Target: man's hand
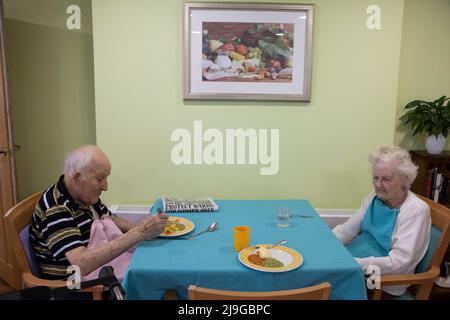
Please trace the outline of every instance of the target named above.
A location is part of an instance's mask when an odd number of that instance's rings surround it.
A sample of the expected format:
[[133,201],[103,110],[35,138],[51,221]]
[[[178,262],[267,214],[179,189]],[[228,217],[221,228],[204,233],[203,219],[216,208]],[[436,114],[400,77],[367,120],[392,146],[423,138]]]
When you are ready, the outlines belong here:
[[88,274],[109,262],[133,246],[141,240],[154,238],[163,232],[169,218],[167,214],[161,213],[157,215],[152,215],[142,220],[140,223],[124,234],[105,244],[92,249],[92,248],[89,249],[84,246],[80,246],[70,250],[65,253],[66,258],[69,260],[70,264],[78,265],[83,276]]
[[163,213],[158,213],[157,216],[153,215],[142,220],[138,225],[138,226],[140,230],[143,235],[143,239],[147,240],[155,237],[161,234],[164,230],[166,225],[167,225],[169,216],[167,214]]

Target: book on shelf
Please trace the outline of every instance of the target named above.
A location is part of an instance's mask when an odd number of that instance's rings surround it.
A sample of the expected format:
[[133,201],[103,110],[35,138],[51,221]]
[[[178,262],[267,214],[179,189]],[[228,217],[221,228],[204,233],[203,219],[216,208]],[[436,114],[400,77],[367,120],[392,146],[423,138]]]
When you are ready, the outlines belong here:
[[436,202],[450,202],[450,193],[449,182],[450,172],[441,170],[437,167],[429,169],[426,176],[425,181],[425,188],[424,195],[430,199]]
[[440,195],[442,187],[443,177],[442,173],[437,173],[436,176],[435,183],[434,183],[433,201],[438,202],[439,202]]
[[436,177],[438,172],[438,168],[436,167],[429,169],[427,175],[425,183],[425,194],[424,194],[427,198],[432,199],[434,198],[435,188]]
[[424,196],[428,198],[430,198],[431,194],[432,178],[433,173],[433,169],[428,169],[426,174],[425,181],[425,187]]
[[449,178],[447,174],[442,174],[442,180],[440,194],[439,198],[439,202],[441,202],[448,203],[450,198],[449,197]]

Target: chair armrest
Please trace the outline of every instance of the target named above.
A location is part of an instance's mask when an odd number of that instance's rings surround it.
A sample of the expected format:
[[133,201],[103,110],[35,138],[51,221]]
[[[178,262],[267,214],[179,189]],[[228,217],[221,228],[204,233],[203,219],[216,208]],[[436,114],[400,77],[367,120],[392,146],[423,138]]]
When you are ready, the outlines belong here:
[[399,285],[422,285],[429,284],[430,288],[426,289],[424,292],[420,292],[416,297],[416,299],[427,299],[432,285],[434,280],[439,276],[440,272],[440,268],[436,266],[433,266],[426,272],[416,274],[398,275],[391,275],[381,276],[380,281],[380,288],[374,289],[373,300],[380,300],[382,293],[382,286]]
[[381,281],[381,286],[395,285],[418,284],[422,284],[431,282],[435,280],[439,276],[440,272],[440,268],[436,266],[432,266],[428,271],[421,273],[416,274],[398,275],[391,275],[381,276],[380,283]]
[[44,286],[53,289],[61,287],[66,287],[66,281],[58,280],[48,280],[39,278],[28,272],[24,272],[22,276],[23,282],[24,287],[28,288],[29,287]]
[[[22,276],[23,282],[24,287],[29,287],[44,286],[53,289],[64,287],[68,286],[67,285],[66,281],[58,280],[48,280],[39,278],[28,272],[24,272]],[[101,296],[104,290],[104,286],[100,285],[95,286],[81,290],[83,292],[92,292],[93,294],[94,300],[101,299]]]

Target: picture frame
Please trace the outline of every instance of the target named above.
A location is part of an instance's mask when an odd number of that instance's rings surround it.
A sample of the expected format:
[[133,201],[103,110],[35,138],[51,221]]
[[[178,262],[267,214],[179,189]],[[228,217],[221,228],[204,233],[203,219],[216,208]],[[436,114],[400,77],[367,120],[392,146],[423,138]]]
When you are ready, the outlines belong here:
[[314,5],[257,3],[202,3],[184,3],[184,100],[257,100],[310,101],[311,97],[312,53],[313,21]]

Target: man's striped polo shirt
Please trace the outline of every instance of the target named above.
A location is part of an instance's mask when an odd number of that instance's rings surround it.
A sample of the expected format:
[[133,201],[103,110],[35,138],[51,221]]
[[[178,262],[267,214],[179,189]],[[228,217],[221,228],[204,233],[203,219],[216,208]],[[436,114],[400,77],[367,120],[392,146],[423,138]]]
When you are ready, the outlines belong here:
[[64,184],[64,175],[59,178],[58,182],[46,190],[38,202],[35,209],[30,226],[30,240],[39,265],[40,265],[41,277],[47,279],[67,279],[72,274],[67,272],[67,268],[70,264],[65,255],[65,253],[80,246],[88,246],[90,235],[90,231],[94,216],[93,209],[100,216],[104,214],[111,214],[105,205],[99,200],[95,205],[91,206],[91,210],[82,208],[76,203],[68,192]]

